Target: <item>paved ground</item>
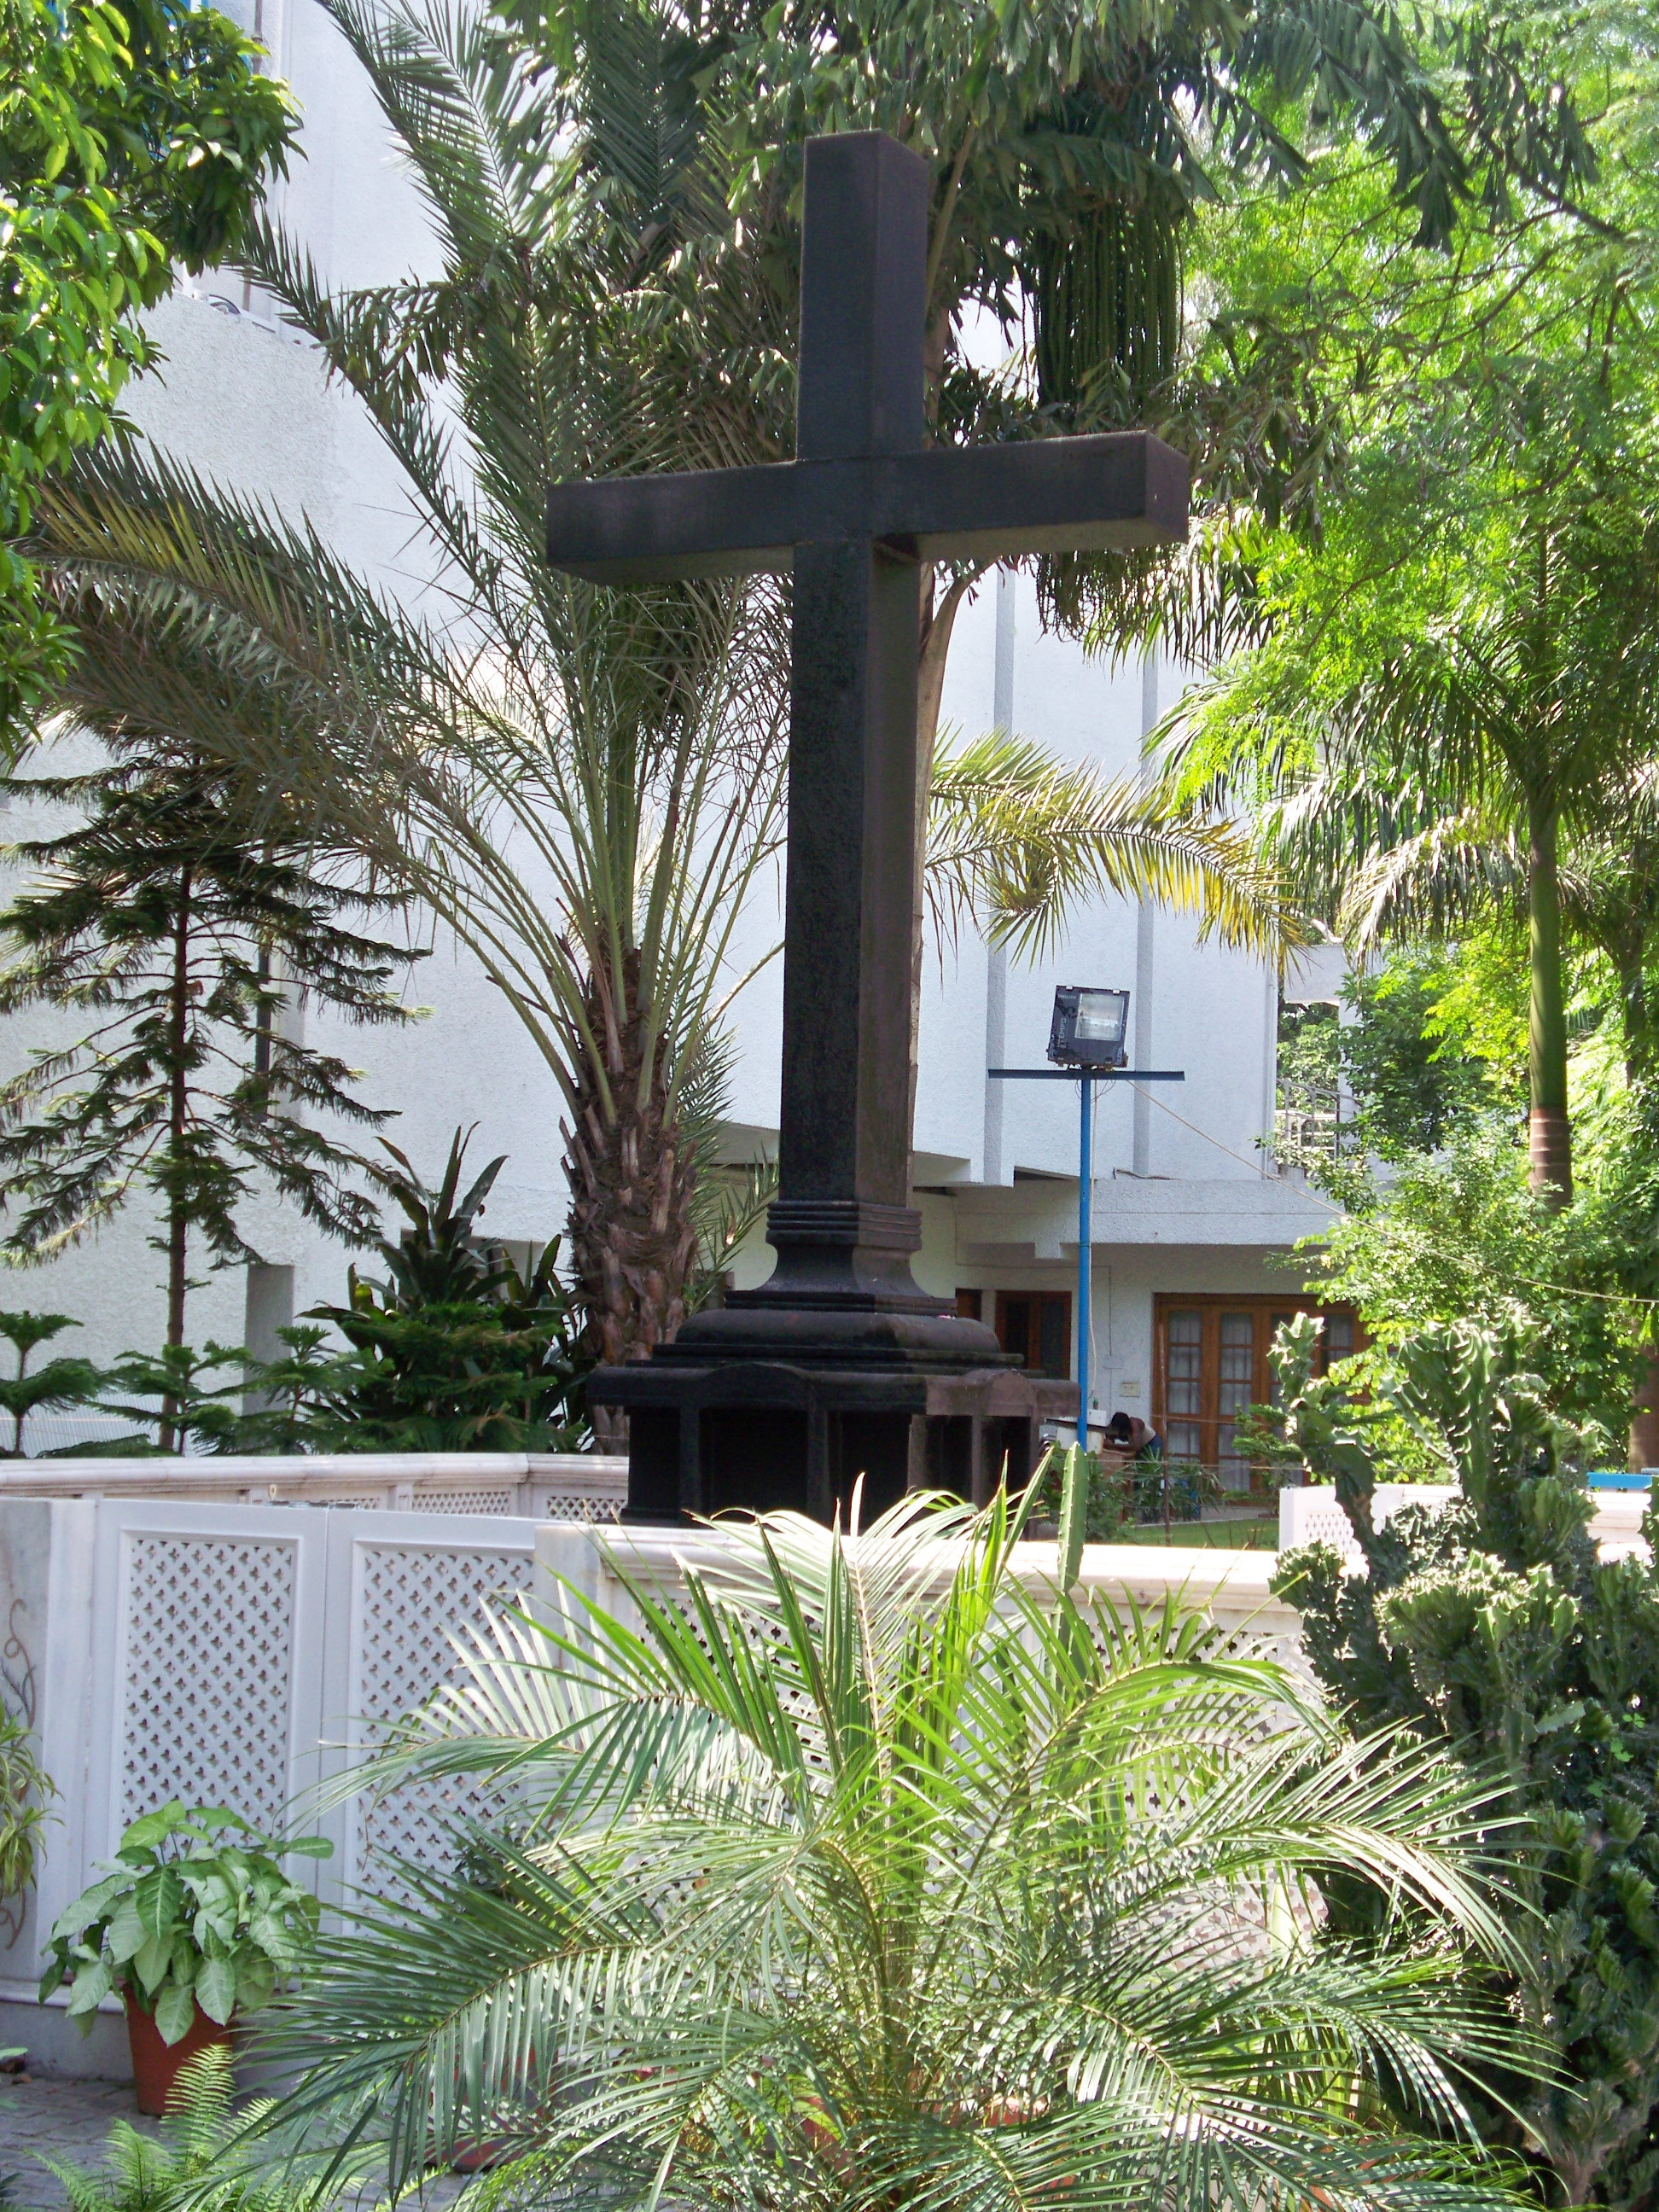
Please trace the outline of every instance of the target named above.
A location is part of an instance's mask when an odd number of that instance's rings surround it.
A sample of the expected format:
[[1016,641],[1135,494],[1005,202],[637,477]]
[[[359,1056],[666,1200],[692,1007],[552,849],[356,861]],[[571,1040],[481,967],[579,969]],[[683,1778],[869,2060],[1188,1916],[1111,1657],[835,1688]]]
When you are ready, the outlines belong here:
[[[46,2079],[27,2075],[0,2077],[0,2176],[11,2178],[9,2202],[21,2212],[66,2212],[68,2199],[60,2182],[39,2162],[41,2154],[91,2170],[100,2166],[112,2126],[123,2119],[151,2136],[160,2132],[162,2123],[137,2115],[131,2085],[70,2079]],[[432,2176],[422,2195],[422,2212],[447,2212],[465,2185],[460,2177],[445,2173]]]
[[64,2208],[68,2202],[59,2182],[38,2162],[40,2153],[82,2166],[100,2166],[109,2132],[115,2121],[125,2119],[147,2133],[155,2134],[160,2124],[137,2116],[131,2085],[75,2080],[48,2080],[27,2075],[0,2077],[0,2174],[12,2176],[11,2203],[19,2207]]

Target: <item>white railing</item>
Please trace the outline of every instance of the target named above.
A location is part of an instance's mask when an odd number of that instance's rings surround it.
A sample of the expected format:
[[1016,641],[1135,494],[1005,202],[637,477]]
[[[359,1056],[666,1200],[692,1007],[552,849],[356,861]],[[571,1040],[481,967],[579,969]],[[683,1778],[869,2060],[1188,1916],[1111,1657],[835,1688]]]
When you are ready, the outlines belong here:
[[627,1459],[598,1455],[541,1455],[518,1453],[362,1454],[345,1455],[58,1459],[0,1462],[0,1498],[191,1499],[206,1503],[349,1506],[364,1510],[503,1516],[532,1521],[614,1522],[627,1492]]
[[[1206,1613],[1221,1627],[1244,1632],[1287,1663],[1302,1667],[1299,1616],[1291,1606],[1273,1596],[1269,1585],[1277,1561],[1274,1553],[1142,1545],[1085,1546],[1079,1580],[1085,1592],[1098,1591],[1121,1607],[1160,1607],[1173,1590],[1185,1606]],[[634,1610],[624,1581],[646,1592],[670,1594],[683,1583],[684,1567],[717,1564],[720,1540],[716,1534],[632,1525],[611,1531],[544,1525],[536,1531],[534,1602],[544,1608],[557,1606],[561,1587],[572,1586],[625,1620]],[[1057,1547],[1052,1540],[1022,1543],[1015,1552],[1014,1573],[1038,1593],[1054,1585]]]
[[[110,1852],[126,1821],[171,1797],[227,1804],[274,1828],[295,1816],[331,1837],[334,1857],[305,1866],[326,1905],[377,1879],[376,1852],[431,1860],[448,1799],[410,1791],[378,1806],[358,1801],[307,1815],[304,1794],[353,1760],[381,1722],[416,1705],[456,1664],[449,1638],[482,1622],[487,1607],[524,1593],[551,1603],[562,1577],[625,1615],[629,1603],[622,1577],[672,1596],[687,1564],[718,1555],[718,1533],[597,1524],[623,1493],[620,1461],[429,1460],[15,1462],[0,1466],[0,1666],[33,1724],[40,1758],[58,1790],[37,1893],[0,1905],[0,2036],[65,2071],[107,2071],[124,2063],[115,2020],[87,2046],[32,2003],[42,1931]],[[1085,1548],[1081,1581],[1122,1606],[1158,1607],[1170,1593],[1300,1668],[1299,1617],[1270,1591],[1275,1553],[1103,1545]],[[1346,1534],[1332,1492],[1282,1492],[1282,1528],[1291,1542]],[[1645,1499],[1637,1493],[1598,1493],[1596,1529],[1606,1553],[1632,1548]],[[579,1508],[558,1521],[480,1510],[485,1497],[538,1490]],[[1040,1591],[1055,1577],[1054,1544],[1021,1545],[1014,1572]],[[1433,1492],[1394,1491],[1381,1500],[1383,1511]],[[404,1492],[430,1501],[426,1510],[399,1508]]]
[[[252,1468],[280,1488],[337,1479],[330,1462],[148,1462],[12,1463],[0,1483],[0,1662],[32,1721],[40,1755],[58,1790],[38,1889],[24,1901],[0,1902],[0,2040],[29,2045],[38,2062],[64,2072],[119,2073],[125,2064],[120,2021],[111,2016],[84,2045],[58,2009],[38,2010],[33,1993],[43,1930],[108,1856],[125,1822],[172,1797],[229,1806],[274,1829],[293,1818],[331,1837],[332,1858],[295,1863],[326,1905],[389,1879],[377,1853],[431,1863],[441,1850],[441,1818],[459,1801],[434,1789],[307,1811],[306,1795],[356,1759],[382,1721],[416,1705],[456,1665],[451,1638],[482,1623],[487,1607],[525,1593],[550,1595],[561,1572],[627,1608],[616,1567],[670,1590],[682,1564],[720,1547],[717,1534],[544,1522],[477,1512],[347,1510],[313,1497],[257,1504],[202,1496],[201,1481],[234,1485]],[[1085,1550],[1083,1580],[1122,1602],[1158,1606],[1170,1589],[1294,1660],[1297,1617],[1268,1592],[1272,1554],[1103,1546]],[[1022,1546],[1021,1578],[1053,1580],[1054,1543]],[[103,1486],[102,1496],[19,1495],[28,1479]],[[590,1504],[601,1471],[620,1487],[619,1462],[580,1463]],[[160,1479],[162,1494],[136,1497],[115,1486]],[[526,1468],[522,1481],[550,1480],[545,1465]],[[440,1460],[421,1479],[452,1480]]]
[[[1280,1490],[1279,1548],[1281,1553],[1316,1541],[1331,1545],[1347,1559],[1356,1562],[1362,1557],[1345,1512],[1338,1503],[1334,1487],[1309,1486]],[[1640,1524],[1649,1500],[1645,1492],[1592,1492],[1595,1508],[1589,1528],[1603,1558],[1613,1559],[1645,1548]],[[1386,1522],[1402,1504],[1438,1507],[1457,1494],[1451,1486],[1377,1485],[1373,1513],[1379,1526]]]

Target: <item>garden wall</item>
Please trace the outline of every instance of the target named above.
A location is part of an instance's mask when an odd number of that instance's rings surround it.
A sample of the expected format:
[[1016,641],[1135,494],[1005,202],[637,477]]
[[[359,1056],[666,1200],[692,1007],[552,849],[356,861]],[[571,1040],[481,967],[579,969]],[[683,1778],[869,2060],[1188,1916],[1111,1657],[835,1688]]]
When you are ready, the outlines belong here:
[[[1362,1555],[1333,1486],[1285,1487],[1279,1493],[1279,1549],[1285,1552],[1315,1541],[1330,1544],[1357,1565]],[[1645,1547],[1640,1528],[1648,1504],[1647,1490],[1595,1491],[1590,1530],[1603,1558],[1613,1559]],[[1377,1485],[1374,1509],[1379,1525],[1406,1503],[1439,1507],[1455,1493],[1450,1486]]]
[[[619,1461],[532,1462],[505,1455],[349,1463],[351,1497],[337,1494],[348,1476],[325,1461],[56,1462],[44,1475],[30,1462],[0,1470],[0,1657],[14,1705],[33,1721],[42,1762],[58,1788],[36,1893],[0,1906],[0,2042],[27,2045],[39,2063],[60,2070],[125,2076],[125,2033],[113,2008],[85,2044],[59,2009],[34,2003],[43,1934],[137,1814],[172,1797],[229,1805],[256,1822],[280,1827],[290,1801],[325,1781],[367,1742],[374,1722],[416,1704],[449,1665],[448,1633],[531,1585],[537,1517],[478,1509],[535,1489],[540,1506],[582,1521],[612,1520],[623,1481]],[[308,1822],[335,1844],[331,1860],[295,1862],[327,1905],[362,1878],[374,1845],[419,1857],[431,1834],[433,1807],[410,1795],[391,1808],[335,1808]],[[57,1490],[103,1490],[104,1496],[19,1497],[24,1480]],[[400,1511],[382,1500],[412,1496],[422,1504]]]

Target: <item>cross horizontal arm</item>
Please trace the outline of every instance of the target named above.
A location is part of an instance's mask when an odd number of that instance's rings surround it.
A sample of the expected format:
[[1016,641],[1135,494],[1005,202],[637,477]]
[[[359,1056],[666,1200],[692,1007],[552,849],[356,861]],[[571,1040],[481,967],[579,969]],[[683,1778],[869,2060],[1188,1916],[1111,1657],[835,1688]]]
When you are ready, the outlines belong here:
[[622,585],[700,575],[788,570],[798,544],[877,539],[908,557],[994,561],[1024,555],[1177,544],[1186,537],[1189,469],[1186,458],[1148,433],[1127,433],[659,476],[625,477],[554,486],[548,498],[548,558],[553,566],[597,580]]

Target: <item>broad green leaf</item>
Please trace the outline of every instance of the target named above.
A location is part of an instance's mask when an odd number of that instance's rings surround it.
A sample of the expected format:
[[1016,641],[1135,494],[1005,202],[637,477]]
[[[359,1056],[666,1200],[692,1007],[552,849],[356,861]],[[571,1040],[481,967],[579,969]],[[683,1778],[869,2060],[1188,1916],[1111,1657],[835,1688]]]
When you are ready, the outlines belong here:
[[222,2026],[229,2021],[238,1998],[238,1976],[228,1960],[221,1959],[204,1962],[194,1983],[195,1998],[208,2016]]
[[282,1967],[293,1963],[296,1956],[295,1939],[283,1919],[276,1914],[267,1911],[255,1915],[250,1923],[248,1933],[250,1940]]
[[80,1935],[82,1930],[100,1919],[112,1902],[127,1893],[131,1887],[131,1877],[125,1873],[113,1874],[90,1887],[63,1911],[53,1923],[51,1932],[52,1941],[71,1939]]
[[198,1948],[205,1954],[215,1942],[228,1948],[236,1940],[238,1923],[234,1912],[215,1917],[204,1911],[198,1913],[192,1924],[192,1937]]
[[71,1987],[67,2011],[73,2016],[95,2010],[100,2002],[113,1988],[113,1976],[108,1965],[100,1960],[86,1963],[76,1972]]
[[1078,1580],[1085,1538],[1091,1464],[1088,1453],[1075,1443],[1066,1451],[1063,1467],[1057,1550],[1058,1573],[1061,1589],[1070,1590]]
[[134,1957],[146,1942],[154,1940],[140,1915],[135,1898],[130,1896],[123,1900],[109,1920],[106,1940],[112,1958],[118,1966]]
[[156,1937],[171,1936],[182,1917],[185,1894],[183,1883],[175,1868],[168,1865],[156,1868],[140,1880],[134,1890],[133,1903],[145,1934]]
[[169,2045],[177,2044],[188,2033],[195,2020],[196,2000],[193,1990],[169,1982],[161,1990],[156,2000],[155,2009],[155,2024],[163,2041]]
[[147,1940],[132,1958],[133,1968],[146,1995],[152,1995],[166,1977],[171,1962],[173,1948],[166,1940],[151,1938]]
[[200,1906],[194,1923],[197,1942],[202,1942],[204,1926],[210,1928],[227,1943],[234,1942],[240,1916],[237,1894],[233,1887],[217,1874],[193,1876],[185,1869],[182,1876]]
[[261,1954],[250,1950],[244,1953],[235,1966],[236,2005],[245,2013],[258,2010],[270,2002],[276,1986],[276,1971],[270,1961]]
[[186,1814],[182,1801],[174,1800],[131,1823],[121,1837],[118,1850],[123,1854],[131,1851],[149,1851],[155,1845],[168,1839],[185,1824]]
[[245,1817],[232,1808],[221,1806],[192,1808],[191,1820],[198,1828],[216,1832],[227,1829],[237,1830],[249,1836],[258,1832]]

